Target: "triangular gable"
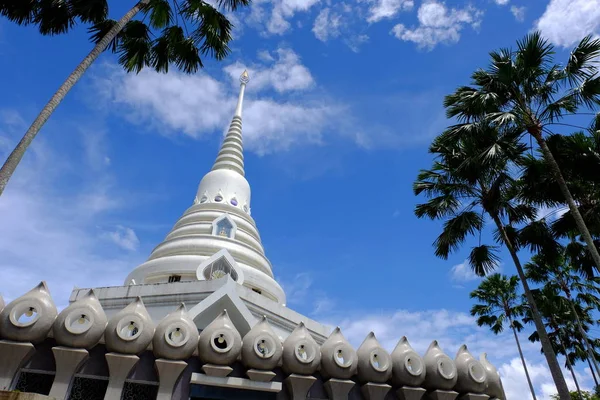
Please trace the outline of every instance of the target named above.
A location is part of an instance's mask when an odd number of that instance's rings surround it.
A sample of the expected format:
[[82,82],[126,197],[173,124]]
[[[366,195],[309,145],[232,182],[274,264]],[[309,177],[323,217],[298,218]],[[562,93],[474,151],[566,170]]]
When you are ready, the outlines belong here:
[[241,299],[237,293],[236,288],[237,283],[228,276],[222,278],[228,280],[225,284],[206,298],[189,310],[189,315],[194,321],[197,327],[202,330],[207,326],[225,309],[226,309],[230,318],[239,332],[243,337],[257,322],[255,318]]
[[202,262],[197,268],[196,275],[198,280],[208,280],[204,273],[207,268],[214,264],[218,262],[222,259],[229,267],[235,271],[236,276],[234,280],[239,284],[244,284],[244,276],[242,270],[238,266],[236,261],[226,249],[222,249],[207,259]]

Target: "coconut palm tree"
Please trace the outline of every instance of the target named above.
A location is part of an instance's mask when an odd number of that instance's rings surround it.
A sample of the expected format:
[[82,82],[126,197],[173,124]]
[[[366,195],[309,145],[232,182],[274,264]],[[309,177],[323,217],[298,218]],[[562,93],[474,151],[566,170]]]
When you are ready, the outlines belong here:
[[518,255],[519,245],[516,225],[535,219],[536,211],[531,205],[517,203],[516,198],[515,181],[510,174],[526,150],[526,146],[518,140],[521,134],[519,129],[501,129],[488,124],[479,124],[473,127],[474,135],[450,136],[455,140],[450,140],[446,132],[434,140],[429,150],[436,156],[432,169],[421,171],[412,187],[416,195],[423,194],[430,198],[427,202],[416,206],[415,213],[417,217],[445,221],[442,232],[434,242],[435,255],[446,260],[449,254],[459,249],[469,235],[478,239],[478,245],[473,247],[468,258],[469,264],[476,274],[483,276],[492,271],[498,266],[499,259],[497,246],[482,244],[482,233],[485,223],[484,216],[488,216],[495,227],[495,241],[506,247],[515,266],[534,319],[548,365],[561,398],[569,400],[569,393],[567,385],[537,308]]
[[[107,0],[20,0],[0,0],[0,14],[21,25],[36,24],[44,35],[67,32],[78,20],[94,23],[90,28],[91,38],[95,45],[57,90],[43,108],[0,169],[0,196],[29,146],[53,112],[102,52],[108,48],[119,55],[118,60],[127,72],[139,72],[146,66],[160,72],[167,72],[171,63],[186,73],[193,73],[203,67],[202,56],[211,56],[221,61],[229,52],[228,43],[231,39],[232,24],[219,10],[203,0],[139,0],[117,21],[106,19],[108,8]],[[229,11],[249,4],[250,0],[218,0],[218,4]],[[148,23],[133,18],[141,13],[148,17]]]
[[519,284],[519,280],[517,276],[509,277],[496,273],[485,278],[480,284],[477,289],[470,293],[470,298],[475,299],[479,302],[472,307],[470,312],[472,316],[477,316],[477,322],[478,326],[489,326],[492,332],[497,335],[503,331],[507,323],[513,333],[533,400],[537,399],[522,350],[518,334],[524,327],[518,319],[524,315],[525,309],[517,292]]
[[596,310],[600,309],[600,298],[597,297],[600,293],[600,279],[596,277],[584,280],[574,268],[565,259],[564,254],[558,257],[546,257],[541,253],[533,256],[530,262],[525,265],[525,269],[528,279],[536,283],[541,283],[555,291],[560,292],[564,295],[565,303],[574,322],[581,336],[581,343],[587,354],[587,359],[591,361],[596,372],[600,374],[600,370],[586,332],[583,326],[576,307],[580,308],[583,305]]
[[600,103],[600,78],[595,60],[600,56],[600,39],[594,39],[590,36],[586,37],[573,49],[565,66],[554,63],[554,47],[541,37],[540,32],[534,32],[517,42],[517,50],[501,49],[490,53],[491,63],[487,69],[478,69],[472,75],[472,86],[462,86],[444,99],[448,117],[456,117],[459,123],[446,132],[447,136],[476,134],[476,126],[482,121],[490,122],[502,127],[511,127],[535,139],[569,209],[596,266],[600,266],[600,254],[581,214],[558,164],[544,137],[552,132],[553,127],[565,125],[564,119],[579,112],[584,112]]

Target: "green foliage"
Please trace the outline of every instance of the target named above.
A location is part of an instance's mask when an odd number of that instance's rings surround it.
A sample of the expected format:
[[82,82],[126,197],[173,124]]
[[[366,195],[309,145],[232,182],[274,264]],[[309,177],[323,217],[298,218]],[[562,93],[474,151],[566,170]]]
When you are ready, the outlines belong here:
[[[151,68],[159,72],[168,72],[169,66],[173,65],[185,73],[194,73],[203,66],[202,57],[211,57],[222,61],[230,52],[229,45],[233,26],[221,10],[232,11],[250,4],[250,0],[222,0],[217,3],[217,8],[202,0],[147,0],[142,8],[143,19],[129,21],[108,46],[108,50],[117,54],[119,62],[127,72],[139,72],[144,68]],[[42,35],[51,35],[67,33],[79,23],[89,23],[90,40],[96,45],[115,26],[116,21],[108,18],[109,4],[107,0],[0,0],[0,15],[20,25],[36,25]]]
[[525,313],[525,308],[518,293],[519,281],[518,277],[514,276],[509,277],[496,273],[485,278],[478,287],[478,288],[470,293],[470,297],[479,301],[471,309],[471,316],[477,316],[477,324],[480,326],[489,326],[493,333],[498,334],[502,332],[506,324],[511,328],[521,331],[524,327],[519,320]]
[[[590,392],[584,391],[581,392],[581,397],[577,391],[572,391],[574,392],[570,392],[571,400],[600,400],[600,396]],[[551,399],[557,400],[561,400],[558,394],[551,396]]]

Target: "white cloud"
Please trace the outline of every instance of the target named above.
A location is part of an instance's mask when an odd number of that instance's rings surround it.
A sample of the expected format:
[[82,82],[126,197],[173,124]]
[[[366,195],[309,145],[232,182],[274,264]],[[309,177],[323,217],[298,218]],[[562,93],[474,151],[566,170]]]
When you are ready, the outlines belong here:
[[469,267],[468,261],[464,261],[463,263],[453,266],[450,271],[450,276],[452,281],[457,282],[467,282],[477,280],[481,278],[475,274],[470,266]]
[[311,88],[315,83],[310,71],[301,62],[300,58],[293,50],[285,48],[279,48],[273,54],[264,51],[258,54],[260,59],[273,61],[267,61],[267,65],[247,66],[239,62],[231,64],[224,69],[236,84],[242,72],[247,69],[251,79],[252,88],[257,91],[268,88],[272,88],[281,93],[289,91],[304,90]]
[[333,12],[328,8],[323,8],[320,12],[316,18],[312,30],[313,32],[318,39],[324,42],[331,38],[335,38],[340,35],[341,15]]
[[508,4],[510,0],[495,0],[496,4],[500,5],[504,5]]
[[428,0],[421,5],[418,11],[419,26],[412,28],[408,28],[402,24],[395,25],[391,32],[400,40],[414,42],[421,48],[432,49],[439,43],[453,44],[459,41],[461,32],[464,27],[469,25],[476,29],[481,23],[482,12],[471,6],[462,9],[448,8],[443,2],[439,2],[435,0]]
[[[532,399],[522,363],[520,358],[514,358],[498,367],[507,399]],[[531,363],[526,359],[528,371],[536,393],[536,397],[540,400],[551,400],[551,396],[556,394],[556,388],[550,372],[542,358],[540,357],[540,363]],[[592,384],[590,374],[583,375],[576,371],[576,377],[583,391],[590,391]],[[563,368],[563,374],[570,390],[575,391],[576,387],[569,371]]]
[[541,31],[543,35],[553,43],[560,46],[567,47],[574,45],[584,37],[589,34],[600,34],[600,0],[551,0],[541,18],[536,22],[535,27]]
[[[114,212],[122,207],[119,194],[105,169],[97,169],[95,163],[96,156],[89,158],[87,149],[80,160],[76,154],[67,155],[63,148],[56,149],[40,135],[33,144],[17,170],[0,201],[0,270],[2,274],[0,290],[7,301],[22,295],[42,280],[46,280],[58,308],[66,306],[73,283],[87,287],[120,285],[123,272],[134,268],[142,259],[137,253],[131,252],[126,255],[106,249],[97,238],[98,233],[97,226],[104,224],[106,212]],[[25,126],[15,126],[15,131],[11,133],[11,124],[0,124],[5,129],[0,132],[0,142],[13,145]],[[85,132],[75,129],[71,140],[76,143],[79,139],[84,149],[89,142]],[[0,159],[6,156],[9,146],[0,146]],[[52,123],[45,127],[51,137]],[[84,182],[73,185],[74,176],[76,182]]]
[[360,35],[355,35],[351,36],[345,40],[345,43],[353,52],[358,53],[361,45],[369,41],[369,36],[365,34],[358,34]]
[[306,12],[314,5],[320,1],[318,0],[275,0],[273,3],[273,7],[271,13],[270,18],[266,25],[268,33],[281,35],[288,31],[291,27],[289,20],[294,16],[296,12]]
[[[230,122],[236,102],[238,86],[225,85],[202,71],[194,75],[187,75],[180,73],[159,74],[145,70],[136,75],[123,73],[119,68],[105,68],[104,74],[96,77],[96,84],[102,87],[106,102],[112,105],[114,111],[137,124],[145,124],[165,134],[176,134],[181,133],[196,138],[223,131]],[[267,95],[270,90],[284,94],[288,92],[305,92],[315,86],[312,76],[293,51],[281,48],[274,53],[276,60],[273,64],[248,66],[250,77],[244,104],[243,120],[244,140],[247,148],[260,154],[287,149],[296,144],[311,143],[321,143],[323,133],[340,114],[342,107],[324,96],[294,97],[293,101],[282,99],[275,100]],[[237,83],[239,75],[245,67],[243,63],[235,63],[225,68],[225,72]]]
[[513,15],[517,21],[522,22],[524,21],[526,8],[524,6],[518,7],[520,6],[516,6],[512,5],[510,9]]
[[414,0],[375,0],[374,4],[369,8],[369,15],[367,19],[368,22],[371,23],[377,22],[383,19],[395,17],[400,11],[409,11],[413,9],[414,5]]
[[131,228],[118,225],[114,231],[110,232],[105,232],[103,236],[114,243],[121,248],[126,250],[133,251],[137,250],[139,244],[139,240],[134,230]]

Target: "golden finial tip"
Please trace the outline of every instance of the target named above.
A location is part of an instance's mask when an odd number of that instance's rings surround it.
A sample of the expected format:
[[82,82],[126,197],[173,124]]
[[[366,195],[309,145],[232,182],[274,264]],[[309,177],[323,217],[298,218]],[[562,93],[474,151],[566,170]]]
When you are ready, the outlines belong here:
[[247,70],[244,70],[240,77],[240,81],[245,84],[246,83],[248,83],[249,79],[249,75]]

